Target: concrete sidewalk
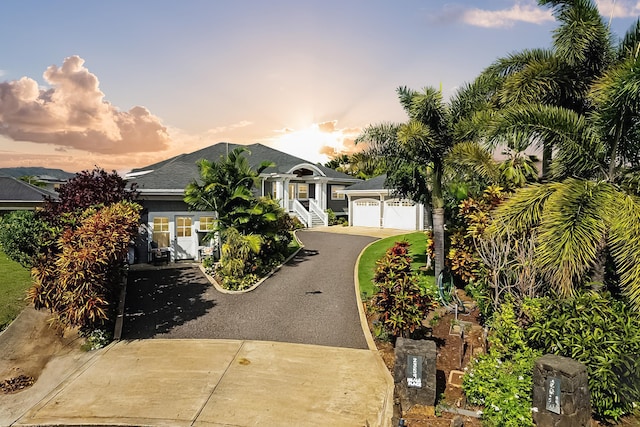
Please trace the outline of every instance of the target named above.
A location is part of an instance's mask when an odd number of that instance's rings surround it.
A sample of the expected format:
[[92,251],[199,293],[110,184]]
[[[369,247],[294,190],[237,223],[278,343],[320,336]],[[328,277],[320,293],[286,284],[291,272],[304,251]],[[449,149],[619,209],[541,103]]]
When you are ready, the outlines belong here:
[[113,344],[99,356],[92,359],[13,425],[19,426],[78,425],[167,426],[386,426],[391,422],[393,381],[379,356],[368,350],[254,341],[222,340],[157,340],[123,341]]

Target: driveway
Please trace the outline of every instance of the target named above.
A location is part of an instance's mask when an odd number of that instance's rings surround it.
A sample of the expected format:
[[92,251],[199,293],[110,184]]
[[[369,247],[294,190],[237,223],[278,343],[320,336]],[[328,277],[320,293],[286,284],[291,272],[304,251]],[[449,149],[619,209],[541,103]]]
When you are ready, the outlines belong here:
[[223,339],[271,341],[364,349],[368,348],[359,317],[354,285],[354,266],[361,250],[377,238],[312,231],[302,231],[297,233],[305,248],[301,252],[256,289],[246,294],[225,294],[217,292],[195,265],[179,265],[175,267],[135,270],[130,273],[123,335],[124,339],[158,338]]

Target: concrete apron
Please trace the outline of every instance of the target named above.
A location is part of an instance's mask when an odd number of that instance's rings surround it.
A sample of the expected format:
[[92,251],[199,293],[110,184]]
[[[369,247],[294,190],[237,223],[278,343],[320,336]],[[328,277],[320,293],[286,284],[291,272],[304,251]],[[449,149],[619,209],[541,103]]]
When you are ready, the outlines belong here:
[[379,356],[372,351],[286,343],[228,340],[155,340],[123,341],[113,344],[92,360],[17,421],[16,426],[83,425],[156,426],[318,426],[388,426],[391,418],[393,385],[391,377]]

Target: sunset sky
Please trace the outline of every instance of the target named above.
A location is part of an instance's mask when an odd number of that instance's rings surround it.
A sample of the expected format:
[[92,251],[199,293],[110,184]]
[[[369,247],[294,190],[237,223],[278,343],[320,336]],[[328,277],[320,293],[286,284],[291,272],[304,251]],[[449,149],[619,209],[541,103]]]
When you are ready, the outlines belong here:
[[[238,143],[262,143],[314,162],[327,160],[327,154],[353,151],[353,140],[365,125],[387,121],[404,121],[405,117],[394,90],[403,85],[416,89],[426,86],[442,87],[445,98],[500,56],[527,48],[549,47],[555,23],[548,9],[538,7],[535,1],[493,0],[484,1],[380,0],[227,0],[172,1],[158,0],[61,1],[3,0],[0,24],[0,167],[45,166],[74,172],[96,166],[124,171],[223,141]],[[640,14],[640,2],[628,0],[599,0],[598,5],[617,35],[622,36]]]

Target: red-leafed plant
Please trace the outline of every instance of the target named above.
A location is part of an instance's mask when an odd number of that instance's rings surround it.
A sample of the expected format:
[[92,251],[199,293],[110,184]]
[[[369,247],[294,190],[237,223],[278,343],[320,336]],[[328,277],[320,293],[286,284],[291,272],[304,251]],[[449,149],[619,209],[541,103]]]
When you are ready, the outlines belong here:
[[435,308],[436,303],[432,296],[419,286],[417,278],[411,270],[411,258],[409,254],[410,243],[406,242],[396,242],[376,264],[376,269],[374,280],[377,291],[372,300],[375,307],[380,316],[380,323],[384,331],[393,337],[411,337],[422,326],[422,320],[426,317],[427,313]]
[[99,209],[89,208],[81,216],[77,228],[65,228],[57,242],[58,253],[51,252],[41,255],[32,271],[34,283],[28,294],[37,309],[48,308],[54,315],[54,322],[63,327],[79,327],[82,331],[87,332],[114,318],[113,314],[115,309],[123,263],[130,243],[138,228],[141,206],[130,202],[120,202]]
[[43,209],[40,214],[43,219],[53,226],[74,226],[79,217],[87,208],[102,205],[106,206],[123,201],[133,201],[137,198],[136,185],[132,184],[127,189],[127,181],[115,172],[109,173],[99,167],[90,171],[86,170],[78,173],[57,190],[59,196],[55,199],[50,197],[45,198]]

